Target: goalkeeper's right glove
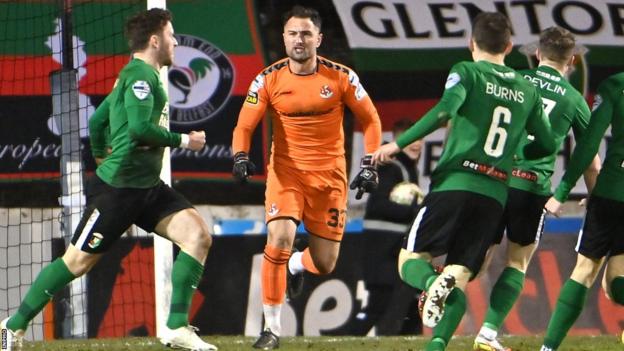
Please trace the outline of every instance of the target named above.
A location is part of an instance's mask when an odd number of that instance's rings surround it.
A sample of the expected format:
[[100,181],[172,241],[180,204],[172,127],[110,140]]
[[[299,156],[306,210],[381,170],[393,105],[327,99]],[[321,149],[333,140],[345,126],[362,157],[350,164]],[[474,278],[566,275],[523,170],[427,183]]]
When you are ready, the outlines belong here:
[[355,198],[359,200],[365,192],[369,193],[377,189],[378,185],[378,174],[376,168],[373,163],[372,155],[365,155],[361,160],[360,166],[361,168],[360,172],[356,176],[353,180],[350,185],[350,189],[357,189],[357,192]]
[[256,166],[250,160],[247,153],[242,151],[238,152],[234,155],[234,163],[232,173],[236,181],[240,183],[246,183],[249,177],[255,173]]

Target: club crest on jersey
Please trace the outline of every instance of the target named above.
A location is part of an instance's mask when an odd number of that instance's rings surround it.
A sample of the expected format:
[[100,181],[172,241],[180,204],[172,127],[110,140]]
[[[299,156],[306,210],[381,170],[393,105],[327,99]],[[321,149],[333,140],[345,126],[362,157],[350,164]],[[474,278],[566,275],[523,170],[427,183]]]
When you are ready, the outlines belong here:
[[279,213],[279,209],[277,207],[275,203],[272,203],[268,211],[267,210],[268,215],[272,217],[278,214]]
[[189,125],[203,122],[215,116],[226,104],[231,94],[234,83],[234,67],[224,52],[216,46],[202,38],[184,34],[175,35],[179,45],[175,47],[175,63],[170,67],[168,75],[170,87],[169,92],[171,109],[170,114],[170,121],[172,125]]
[[324,85],[321,89],[320,92],[320,96],[323,98],[327,99],[333,96],[333,92],[328,85]]
[[99,233],[93,233],[92,238],[89,240],[88,245],[90,248],[94,249],[98,247],[101,243],[103,238],[103,235]]
[[137,81],[133,83],[132,88],[134,95],[140,100],[142,100],[146,99],[151,92],[151,89],[149,85],[146,81]]

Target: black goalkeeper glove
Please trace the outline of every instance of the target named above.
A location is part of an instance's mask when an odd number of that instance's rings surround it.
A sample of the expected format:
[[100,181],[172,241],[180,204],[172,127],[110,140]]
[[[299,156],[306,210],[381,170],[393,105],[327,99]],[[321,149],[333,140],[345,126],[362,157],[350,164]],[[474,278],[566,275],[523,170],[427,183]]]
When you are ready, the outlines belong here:
[[353,180],[350,185],[350,189],[358,189],[355,199],[361,199],[364,192],[371,192],[377,189],[378,183],[378,174],[376,169],[372,163],[372,155],[366,155],[361,159],[361,163],[360,165],[361,169],[360,171]]
[[232,173],[236,181],[240,183],[246,183],[249,177],[255,173],[256,166],[250,160],[246,152],[237,152],[234,156],[234,163]]

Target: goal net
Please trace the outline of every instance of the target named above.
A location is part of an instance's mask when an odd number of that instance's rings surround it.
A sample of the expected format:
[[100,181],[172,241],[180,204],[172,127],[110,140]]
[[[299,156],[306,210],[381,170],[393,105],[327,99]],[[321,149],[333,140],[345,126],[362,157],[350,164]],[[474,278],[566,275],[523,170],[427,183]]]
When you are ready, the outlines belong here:
[[[42,268],[63,253],[79,220],[84,204],[84,186],[88,175],[93,173],[95,166],[90,153],[88,137],[88,119],[112,87],[119,71],[128,61],[129,54],[123,34],[123,25],[126,18],[148,6],[146,0],[105,1],[71,0],[15,0],[0,2],[0,116],[2,120],[0,148],[0,320],[15,312],[27,290]],[[154,294],[145,293],[154,287],[153,256],[141,251],[142,241],[151,239],[135,236],[122,240],[120,254],[125,254],[109,265],[100,263],[95,271],[71,284],[56,296],[34,320],[25,336],[31,340],[58,338],[155,334]],[[115,285],[113,289],[98,289],[101,284]]]

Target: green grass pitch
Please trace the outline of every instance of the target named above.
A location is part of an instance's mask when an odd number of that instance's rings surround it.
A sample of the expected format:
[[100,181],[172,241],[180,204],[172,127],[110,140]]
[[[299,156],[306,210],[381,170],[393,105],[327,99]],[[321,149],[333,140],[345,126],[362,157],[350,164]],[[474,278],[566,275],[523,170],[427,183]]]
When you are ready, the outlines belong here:
[[[325,351],[376,350],[399,351],[413,351],[424,350],[427,339],[423,337],[374,337],[324,336],[322,337],[285,337],[281,339],[281,346],[279,350]],[[118,339],[101,339],[67,340],[25,343],[23,350],[77,351],[86,350],[104,350],[108,351],[125,350],[159,350],[163,351],[171,350],[161,345],[155,338],[120,338]],[[624,350],[624,346],[621,342],[619,336],[611,335],[601,336],[569,336],[560,347],[560,351],[607,351]],[[238,336],[206,336],[205,340],[218,346],[220,351],[252,350],[251,345],[255,338]],[[539,350],[543,336],[536,336],[532,337],[502,337],[500,342],[516,351]],[[447,349],[449,351],[466,351],[472,350],[473,337],[454,337]]]

